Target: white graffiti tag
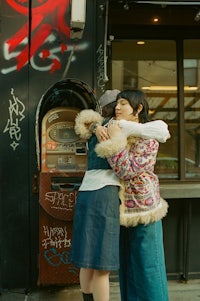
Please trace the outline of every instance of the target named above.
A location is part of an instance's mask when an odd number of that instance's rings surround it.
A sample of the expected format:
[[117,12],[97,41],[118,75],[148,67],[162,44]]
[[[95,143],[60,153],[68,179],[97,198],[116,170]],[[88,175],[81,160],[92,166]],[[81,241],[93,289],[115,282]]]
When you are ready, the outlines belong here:
[[43,230],[45,238],[42,239],[42,245],[44,248],[45,249],[50,246],[50,247],[54,247],[57,249],[66,248],[71,246],[71,240],[72,239],[68,238],[68,233],[66,227],[50,227],[47,225],[43,225]]
[[104,68],[104,50],[102,44],[101,44],[97,50],[97,83],[99,88],[103,91],[105,86]]
[[45,200],[51,204],[51,208],[63,210],[72,211],[74,207],[74,204],[76,196],[77,193],[75,192],[70,193],[54,192],[46,192],[45,196]]
[[25,117],[24,113],[25,109],[25,108],[24,104],[20,101],[18,97],[16,97],[14,93],[14,89],[11,89],[11,99],[9,99],[9,117],[6,125],[3,132],[4,133],[8,132],[11,140],[13,140],[12,141],[10,145],[14,151],[15,151],[19,144],[19,142],[21,139],[21,132],[20,123]]

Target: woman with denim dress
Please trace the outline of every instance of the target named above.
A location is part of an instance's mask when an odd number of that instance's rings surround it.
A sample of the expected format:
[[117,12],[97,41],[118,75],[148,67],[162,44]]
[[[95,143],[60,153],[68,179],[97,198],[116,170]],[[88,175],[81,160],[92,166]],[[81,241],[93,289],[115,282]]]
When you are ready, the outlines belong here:
[[[161,198],[160,194],[158,178],[154,171],[159,144],[155,139],[149,139],[137,138],[133,136],[126,138],[117,122],[108,128],[110,139],[103,141],[96,146],[96,151],[99,156],[107,159],[114,172],[121,179],[120,198],[121,202],[120,209],[120,270],[119,274],[121,297],[121,301],[168,301],[168,292],[164,253],[162,230],[162,218],[167,214],[168,206],[167,202]],[[141,90],[125,90],[118,94],[115,112],[117,120],[124,119],[130,122],[135,122],[148,124],[148,104],[145,95]]]
[[[92,110],[83,110],[78,115],[75,122],[75,132],[84,139],[88,139],[88,167],[79,190],[76,202],[73,226],[71,256],[71,260],[74,265],[80,268],[80,284],[84,300],[109,301],[109,275],[110,271],[119,270],[119,231],[120,227],[119,220],[119,189],[120,185],[119,178],[115,175],[110,166],[105,158],[101,158],[96,154],[95,149],[98,142],[96,135],[100,137],[106,137],[107,126],[110,118],[105,119],[98,113]],[[153,135],[157,139],[165,142],[169,135],[166,123],[161,122],[157,125],[154,121],[149,123],[149,129],[138,126],[137,122],[130,125],[127,121],[122,121],[123,125],[124,135],[129,135],[134,132],[138,135]],[[108,90],[100,99],[100,104],[104,106],[114,102],[119,91],[113,90]]]

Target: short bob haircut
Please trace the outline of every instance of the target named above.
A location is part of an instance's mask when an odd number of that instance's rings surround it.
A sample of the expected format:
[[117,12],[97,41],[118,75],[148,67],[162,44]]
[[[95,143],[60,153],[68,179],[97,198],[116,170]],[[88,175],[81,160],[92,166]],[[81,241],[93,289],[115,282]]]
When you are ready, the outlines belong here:
[[139,105],[141,104],[143,107],[142,111],[140,112],[138,116],[140,124],[141,123],[145,123],[149,121],[150,121],[149,114],[149,107],[145,93],[141,90],[137,89],[128,89],[120,92],[117,96],[116,100],[118,100],[121,98],[126,99],[129,103],[133,109],[133,114],[134,116],[137,112]]

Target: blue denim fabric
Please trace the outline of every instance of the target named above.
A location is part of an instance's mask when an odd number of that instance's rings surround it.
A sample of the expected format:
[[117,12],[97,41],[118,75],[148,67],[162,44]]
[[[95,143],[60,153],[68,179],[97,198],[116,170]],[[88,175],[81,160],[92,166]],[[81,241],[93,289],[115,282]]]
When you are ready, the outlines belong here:
[[120,270],[119,274],[121,295],[121,301],[168,301],[168,292],[166,272],[164,254],[163,245],[162,222],[158,221],[147,225],[140,225],[128,228],[121,226],[120,233]]
[[106,186],[100,189],[92,191],[79,191],[76,203],[73,224],[72,244],[71,251],[71,261],[75,266],[100,270],[119,270],[119,234],[120,230],[119,221],[119,188],[116,186]]

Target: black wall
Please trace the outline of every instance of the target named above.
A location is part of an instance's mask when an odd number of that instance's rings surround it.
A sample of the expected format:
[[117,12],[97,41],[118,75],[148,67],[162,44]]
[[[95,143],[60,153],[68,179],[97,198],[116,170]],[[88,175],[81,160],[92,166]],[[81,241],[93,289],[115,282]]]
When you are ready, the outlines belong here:
[[104,91],[104,85],[98,83],[97,72],[99,78],[103,78],[104,68],[102,61],[103,54],[99,57],[99,49],[104,49],[104,34],[105,10],[98,11],[101,4],[104,8],[105,1],[91,1],[86,8],[86,23],[82,38],[73,40],[70,37],[70,0],[47,0],[42,2],[35,0],[22,2],[9,0],[0,0],[0,20],[1,24],[0,41],[0,89],[1,93],[0,108],[1,115],[0,122],[1,133],[0,138],[0,152],[1,156],[0,175],[1,184],[0,189],[0,287],[6,288],[19,287],[28,287],[37,285],[38,271],[38,247],[39,231],[38,227],[39,213],[38,194],[35,185],[38,173],[35,145],[35,118],[37,105],[43,94],[53,85],[59,81],[68,78],[75,78],[88,84],[99,95]]

